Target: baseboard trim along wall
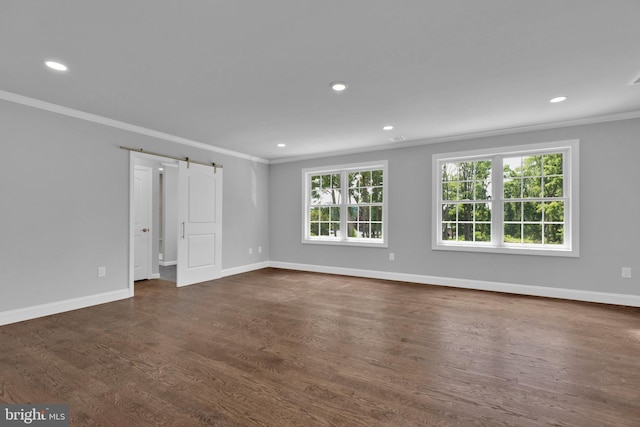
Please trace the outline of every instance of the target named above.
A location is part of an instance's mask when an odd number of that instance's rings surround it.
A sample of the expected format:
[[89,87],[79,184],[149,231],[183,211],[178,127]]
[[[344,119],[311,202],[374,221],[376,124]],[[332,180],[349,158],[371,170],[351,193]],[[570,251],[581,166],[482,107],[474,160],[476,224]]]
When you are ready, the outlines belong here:
[[[120,290],[104,293],[39,305],[1,312],[0,313],[0,326],[38,318],[74,310],[116,301],[132,297],[129,288]],[[238,274],[270,267],[270,262],[266,262],[256,263],[222,270],[222,277],[225,277]],[[149,279],[160,278],[160,274],[155,274]]]
[[526,285],[442,277],[358,269],[314,265],[280,262],[270,262],[270,267],[294,270],[360,277],[361,277],[423,284],[508,293],[532,296],[555,298],[579,301],[601,303],[636,307],[640,307],[640,295],[619,294],[550,287]]
[[245,265],[226,269],[223,269],[221,277],[225,277],[234,275],[248,272],[262,269],[271,267],[271,263],[270,261],[263,262]]
[[18,309],[2,312],[0,312],[0,326],[60,313],[116,301],[129,298],[130,297],[129,288],[120,290],[77,298]]
[[[636,295],[618,294],[580,290],[515,284],[412,274],[359,269],[271,261],[270,261],[223,269],[220,277],[225,277],[271,267],[284,269],[350,276],[405,282],[430,285],[489,291],[590,302],[629,306],[640,307],[640,296]],[[23,321],[130,298],[129,288],[120,290],[12,310],[0,313],[0,326]]]

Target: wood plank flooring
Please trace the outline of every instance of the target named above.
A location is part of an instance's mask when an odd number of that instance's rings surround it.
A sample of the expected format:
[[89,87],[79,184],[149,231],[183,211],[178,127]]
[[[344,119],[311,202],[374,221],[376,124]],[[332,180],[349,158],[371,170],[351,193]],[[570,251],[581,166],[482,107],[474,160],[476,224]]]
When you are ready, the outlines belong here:
[[0,403],[69,403],[73,426],[599,426],[640,426],[640,309],[273,269],[265,269],[179,289],[163,279],[136,283],[136,298],[0,327]]

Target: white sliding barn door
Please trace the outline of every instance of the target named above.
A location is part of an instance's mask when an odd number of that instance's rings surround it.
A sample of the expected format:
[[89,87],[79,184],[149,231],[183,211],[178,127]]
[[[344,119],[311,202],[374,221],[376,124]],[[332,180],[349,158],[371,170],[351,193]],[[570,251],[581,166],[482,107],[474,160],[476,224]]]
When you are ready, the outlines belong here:
[[177,286],[184,286],[221,277],[221,254],[222,186],[223,172],[221,168],[216,170],[212,167],[180,161],[178,172],[179,200],[179,220]]

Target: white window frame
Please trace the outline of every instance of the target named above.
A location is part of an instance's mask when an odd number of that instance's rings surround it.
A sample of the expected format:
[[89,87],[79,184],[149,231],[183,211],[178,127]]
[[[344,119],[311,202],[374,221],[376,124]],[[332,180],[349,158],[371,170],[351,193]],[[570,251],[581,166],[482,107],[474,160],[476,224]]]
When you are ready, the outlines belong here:
[[[432,249],[437,250],[550,256],[579,257],[579,140],[566,140],[562,141],[449,153],[433,154],[432,160]],[[565,199],[565,226],[564,231],[565,245],[521,244],[503,243],[504,226],[503,221],[503,210],[504,204],[502,159],[515,156],[527,156],[563,152],[563,195]],[[492,191],[491,242],[446,241],[442,239],[441,225],[442,221],[442,187],[441,164],[449,162],[483,160],[492,159]]]
[[[309,244],[373,247],[388,248],[388,242],[388,160],[329,166],[325,167],[307,168],[302,170],[302,180],[303,186],[302,190],[303,210],[302,233],[302,244]],[[383,189],[382,206],[382,239],[360,239],[347,236],[347,221],[348,191],[347,173],[356,171],[374,169],[383,169],[382,185]],[[341,173],[341,190],[342,194],[340,206],[340,230],[344,230],[341,237],[321,236],[309,236],[311,199],[311,176],[316,175],[336,174]]]

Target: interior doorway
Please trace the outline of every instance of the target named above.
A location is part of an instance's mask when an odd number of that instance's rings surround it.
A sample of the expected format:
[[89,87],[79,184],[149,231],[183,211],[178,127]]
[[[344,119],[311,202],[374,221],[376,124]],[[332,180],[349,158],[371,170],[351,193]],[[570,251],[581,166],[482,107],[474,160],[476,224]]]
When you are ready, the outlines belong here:
[[150,232],[152,221],[152,202],[153,198],[152,189],[152,184],[153,168],[136,164],[134,168],[133,201],[134,199],[133,214],[133,231],[134,261],[134,281],[149,279],[152,275],[152,236]]
[[[176,283],[178,223],[178,190],[177,186],[178,168],[178,161],[173,160],[145,153],[132,153],[130,159],[133,170],[133,182],[130,207],[132,220],[130,233],[134,242],[133,247],[133,254],[134,274],[130,285],[133,293],[134,283],[142,280],[159,279]],[[143,257],[148,260],[148,268],[147,273],[140,273],[139,260]],[[146,186],[141,184],[139,175],[144,170],[149,182]],[[147,210],[149,218],[145,225],[140,222],[139,217],[144,216],[141,212]],[[148,239],[148,246],[138,244],[140,234]]]
[[[163,157],[159,155],[130,151],[130,266],[129,271],[130,295],[134,296],[134,284],[137,279],[161,279],[175,283],[179,287],[219,278],[222,274],[221,264],[222,250],[221,246],[222,196],[222,169]],[[151,169],[151,226],[141,227],[136,218],[136,206],[141,204],[136,195],[136,169]],[[135,245],[135,237],[144,229],[150,243],[149,248],[150,264],[148,277],[142,277],[134,273],[139,250]]]
[[157,256],[158,257],[160,278],[169,281],[176,283],[177,279],[176,273],[178,261],[177,252],[178,228],[178,162],[162,160],[159,166],[159,182],[158,201],[157,205],[159,212],[159,217],[158,238],[159,244]]

